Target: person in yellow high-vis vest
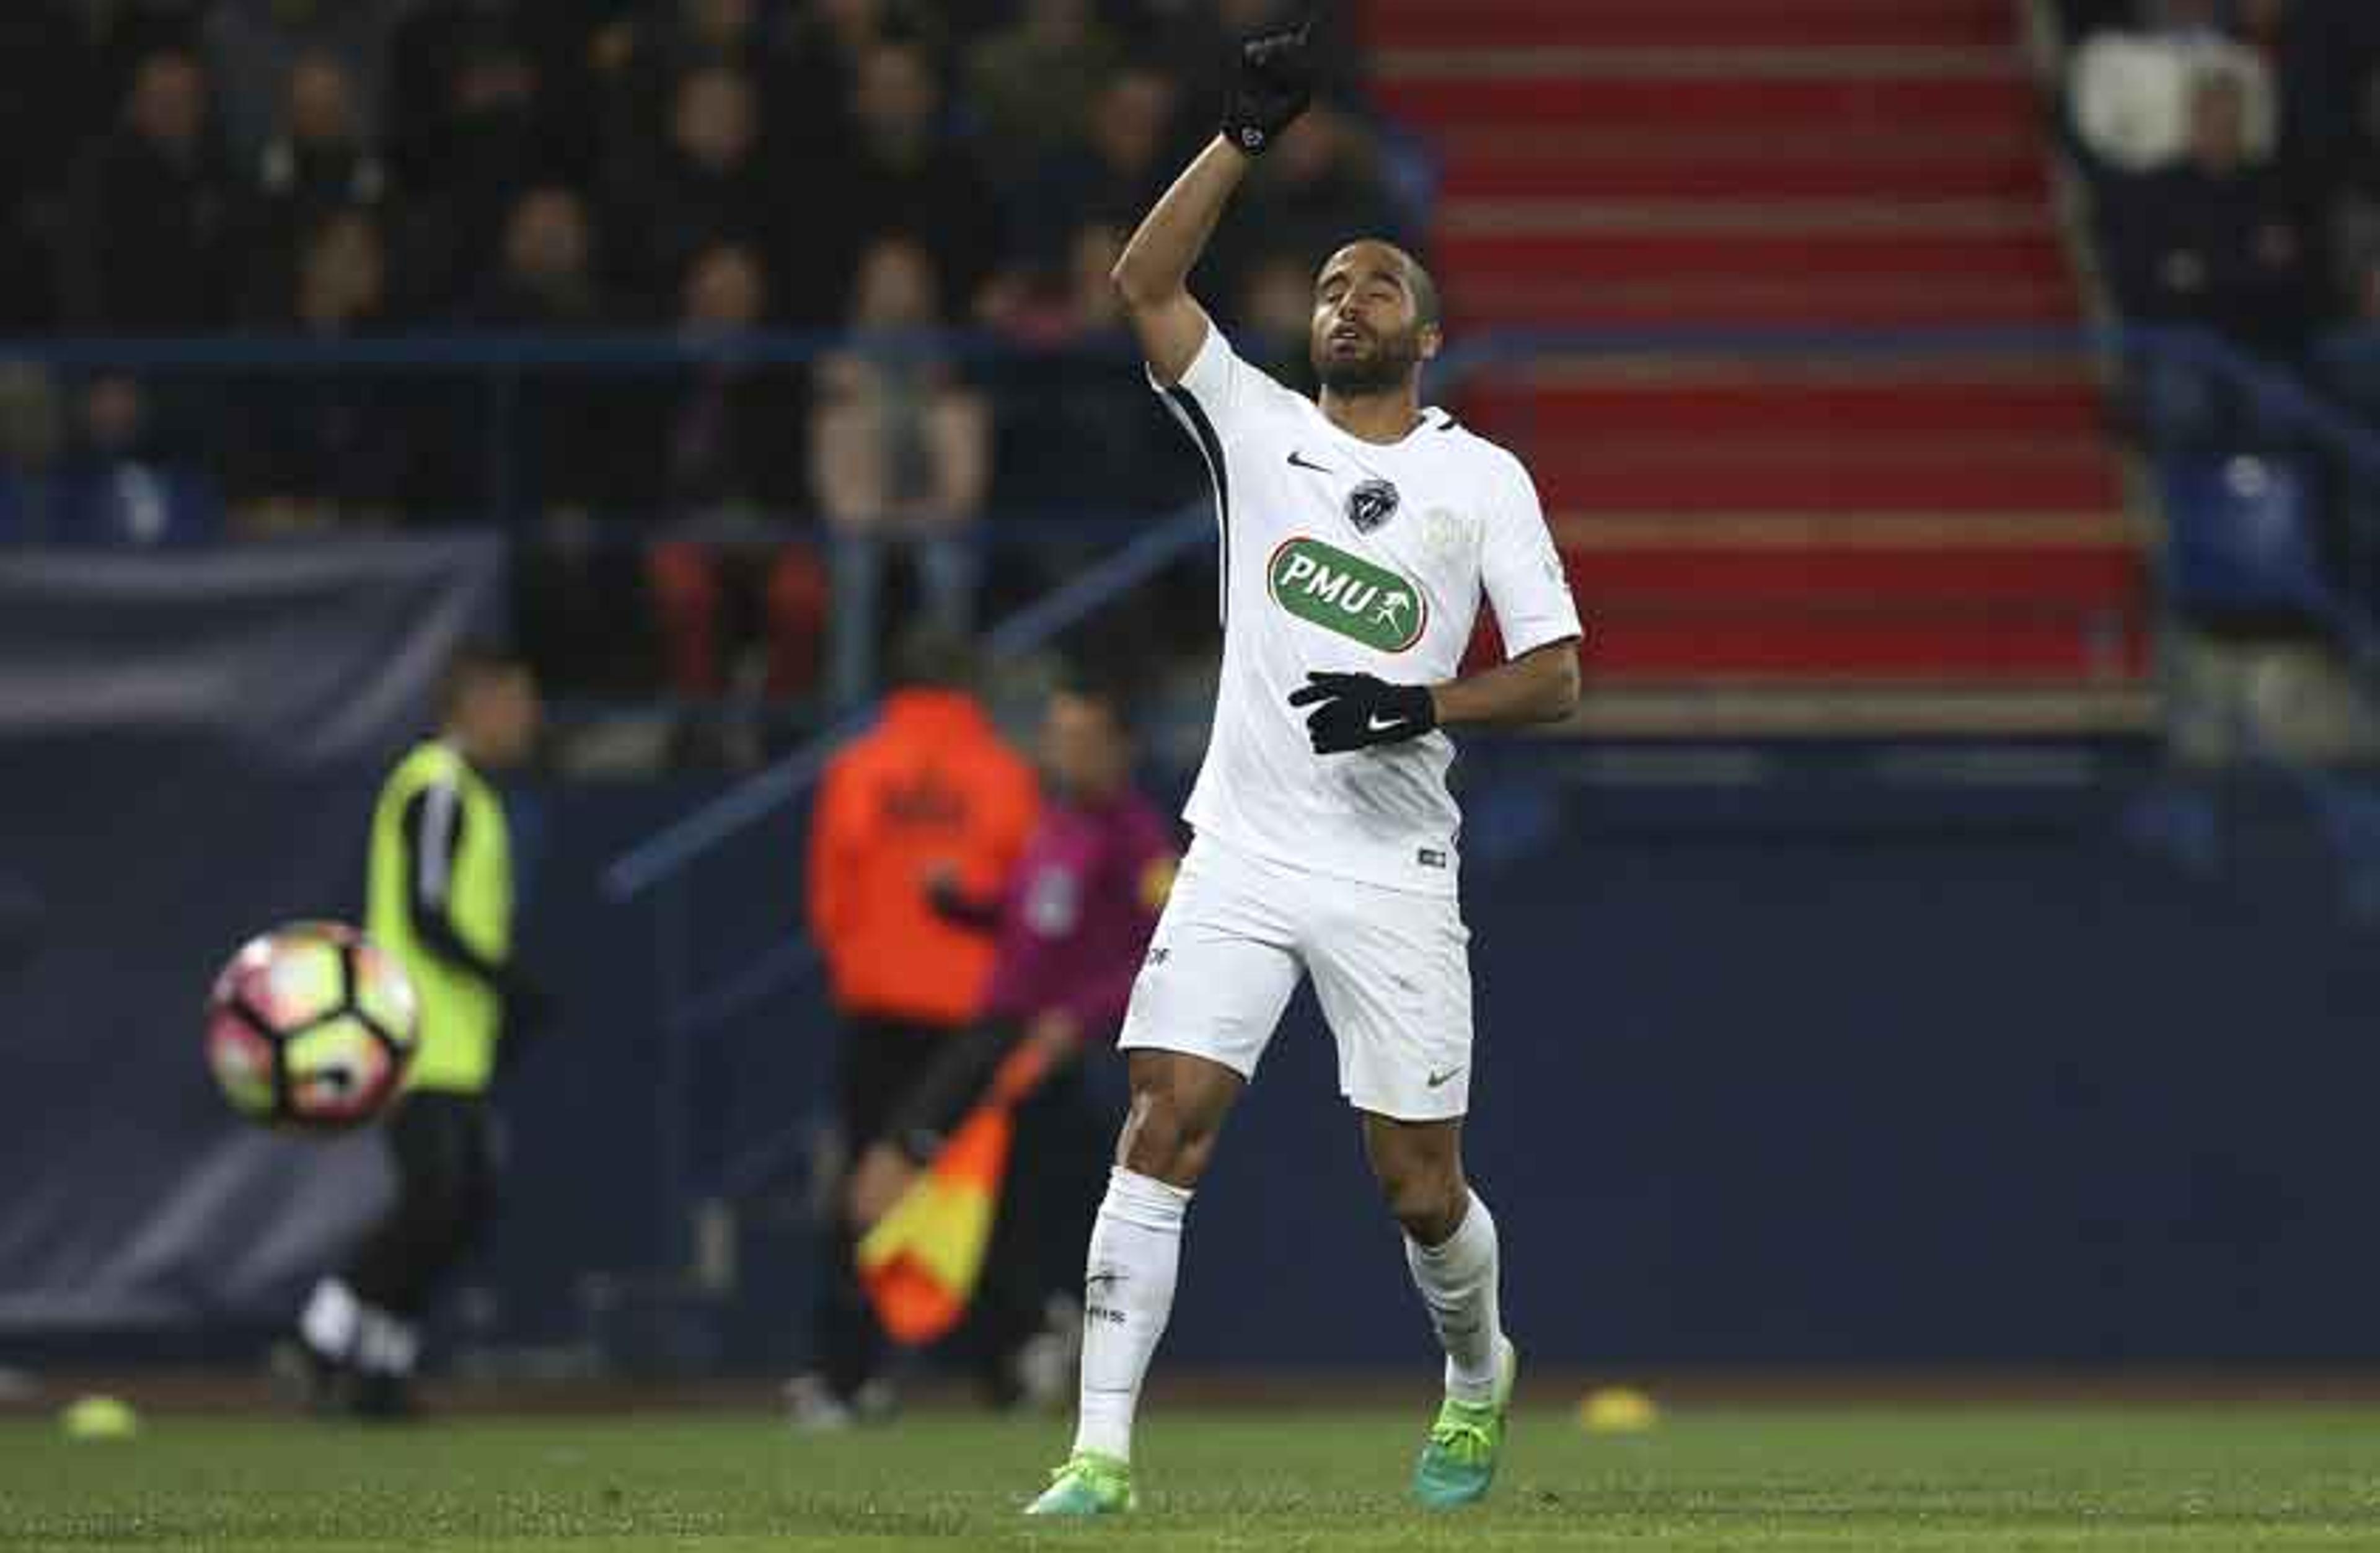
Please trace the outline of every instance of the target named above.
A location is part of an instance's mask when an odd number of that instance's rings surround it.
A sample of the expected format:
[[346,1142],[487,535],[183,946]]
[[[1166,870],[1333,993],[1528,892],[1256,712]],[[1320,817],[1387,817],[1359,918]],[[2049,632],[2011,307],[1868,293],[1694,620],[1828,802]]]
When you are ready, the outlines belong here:
[[313,1401],[322,1410],[395,1414],[408,1410],[420,1320],[440,1280],[471,1248],[493,1207],[493,1147],[485,1094],[507,1047],[539,1021],[544,999],[520,976],[514,955],[514,888],[509,824],[489,776],[521,764],[532,752],[541,715],[534,679],[521,661],[492,649],[468,647],[456,655],[443,687],[441,732],[406,753],[383,786],[371,820],[365,931],[405,966],[419,997],[420,1041],[401,1098],[383,1129],[396,1179],[396,1198],[340,1273],[318,1283],[301,1317],[296,1355]]

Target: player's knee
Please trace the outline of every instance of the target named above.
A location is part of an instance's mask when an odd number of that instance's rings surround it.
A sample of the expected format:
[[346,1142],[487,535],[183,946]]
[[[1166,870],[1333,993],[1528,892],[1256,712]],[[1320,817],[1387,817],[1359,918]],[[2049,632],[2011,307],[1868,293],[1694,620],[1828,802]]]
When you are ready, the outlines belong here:
[[1459,1170],[1432,1162],[1412,1160],[1382,1168],[1378,1178],[1390,1212],[1410,1236],[1427,1246],[1441,1242],[1458,1228],[1468,1192]]
[[1217,1130],[1213,1120],[1163,1082],[1135,1084],[1118,1156],[1127,1169],[1178,1186],[1195,1186],[1211,1156]]

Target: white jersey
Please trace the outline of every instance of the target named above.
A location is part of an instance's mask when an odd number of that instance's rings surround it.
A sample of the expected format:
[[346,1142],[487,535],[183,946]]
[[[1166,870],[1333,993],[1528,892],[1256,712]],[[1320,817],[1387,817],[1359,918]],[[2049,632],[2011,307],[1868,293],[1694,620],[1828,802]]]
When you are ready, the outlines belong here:
[[1338,755],[1314,754],[1302,710],[1287,701],[1314,670],[1368,672],[1390,682],[1433,684],[1454,679],[1472,639],[1482,593],[1493,605],[1510,657],[1582,633],[1576,609],[1530,476],[1516,458],[1433,408],[1402,442],[1379,446],[1338,430],[1314,403],[1245,361],[1214,326],[1177,386],[1154,384],[1206,456],[1214,481],[1221,541],[1223,657],[1210,744],[1184,815],[1198,832],[1288,866],[1395,888],[1451,895],[1457,889],[1459,812],[1446,783],[1454,748],[1444,733]]

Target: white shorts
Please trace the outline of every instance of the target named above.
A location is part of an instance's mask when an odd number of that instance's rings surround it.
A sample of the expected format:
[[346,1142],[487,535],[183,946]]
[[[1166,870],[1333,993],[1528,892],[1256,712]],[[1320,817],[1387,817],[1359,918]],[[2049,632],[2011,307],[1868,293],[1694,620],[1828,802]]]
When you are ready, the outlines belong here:
[[1341,1093],[1360,1110],[1401,1120],[1437,1120],[1463,1116],[1468,1108],[1473,1033],[1467,931],[1455,897],[1410,892],[1318,874],[1268,861],[1201,835],[1187,851],[1135,985],[1119,1046],[1188,1053],[1251,1077],[1302,974],[1311,973],[1323,1014],[1337,1044]]

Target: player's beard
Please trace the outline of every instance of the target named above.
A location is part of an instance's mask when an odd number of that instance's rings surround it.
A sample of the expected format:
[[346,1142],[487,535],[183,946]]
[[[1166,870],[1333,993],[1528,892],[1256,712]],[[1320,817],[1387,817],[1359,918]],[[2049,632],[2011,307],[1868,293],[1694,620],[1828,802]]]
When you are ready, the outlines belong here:
[[1328,335],[1313,346],[1309,356],[1319,384],[1333,394],[1344,397],[1364,397],[1393,393],[1402,389],[1417,368],[1420,358],[1417,327],[1397,335],[1375,336],[1371,351],[1336,360],[1330,355]]

